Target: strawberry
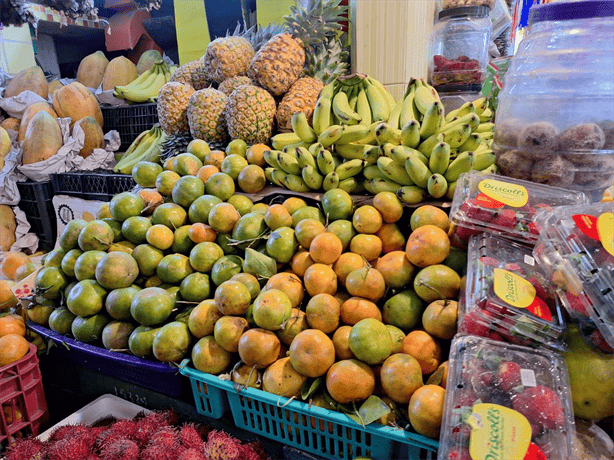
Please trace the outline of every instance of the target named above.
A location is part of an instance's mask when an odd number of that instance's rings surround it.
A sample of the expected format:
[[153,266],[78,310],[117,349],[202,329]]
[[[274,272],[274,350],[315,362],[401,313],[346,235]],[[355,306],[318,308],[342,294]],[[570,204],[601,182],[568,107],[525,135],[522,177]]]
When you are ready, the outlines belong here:
[[476,200],[467,200],[459,209],[464,212],[467,218],[476,221],[484,223],[490,222],[492,219],[492,211],[482,208]]
[[478,260],[482,263],[487,266],[496,268],[500,265],[500,261],[492,257],[488,256],[483,256]]
[[528,226],[529,233],[536,236],[539,236],[540,233],[542,228],[541,225],[538,224],[534,222],[530,222]]
[[520,376],[521,367],[518,363],[511,361],[507,361],[501,363],[497,371],[495,381],[498,386],[503,390],[507,392],[511,391],[511,389],[521,384],[521,374]]
[[492,226],[507,230],[512,230],[516,227],[517,219],[515,211],[511,209],[505,209],[497,214],[490,222]]
[[562,427],[565,422],[565,416],[560,398],[554,391],[547,387],[539,386],[525,388],[522,392],[514,396],[513,401],[513,409],[525,416],[529,422],[547,429],[554,429]]
[[489,330],[489,326],[483,324],[483,320],[480,313],[474,310],[472,310],[464,315],[460,325],[459,330],[471,335],[481,336],[485,336]]
[[479,399],[472,389],[465,387],[457,391],[456,402],[454,408],[456,409],[464,407],[472,407]]
[[595,329],[591,334],[588,339],[588,341],[590,344],[604,353],[609,354],[614,354],[614,350],[605,339],[599,330]]
[[524,272],[524,270],[518,264],[512,263],[506,263],[503,268],[508,271],[514,272],[519,274],[523,274]]
[[482,232],[481,231],[467,228],[468,227],[457,226],[455,231],[455,235],[462,241],[468,241],[470,237],[478,234]]
[[526,280],[529,282],[533,285],[536,291],[536,296],[545,301],[547,301],[550,296],[548,294],[546,290],[542,285],[539,280],[535,277],[531,277]]
[[566,299],[568,308],[573,311],[569,313],[573,313],[580,314],[587,317],[589,316],[582,298],[573,294],[569,291],[566,291],[565,294]]
[[542,210],[548,211],[552,211],[552,207],[550,205],[543,203],[538,203],[533,206],[536,212],[541,209]]

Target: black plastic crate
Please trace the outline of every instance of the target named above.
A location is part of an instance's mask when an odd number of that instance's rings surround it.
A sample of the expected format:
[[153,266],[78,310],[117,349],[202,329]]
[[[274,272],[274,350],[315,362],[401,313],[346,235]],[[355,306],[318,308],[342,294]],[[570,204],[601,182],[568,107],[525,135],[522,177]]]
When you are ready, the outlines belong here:
[[66,195],[80,198],[88,200],[110,201],[113,196],[119,193],[131,190],[137,185],[131,175],[120,174],[104,170],[95,170],[97,171],[56,173],[51,175],[53,186],[54,195]]
[[146,104],[139,104],[126,107],[101,107],[105,131],[115,130],[119,132],[121,143],[119,151],[124,152],[130,145],[142,132],[150,129],[158,122],[157,103],[148,103]]
[[31,226],[31,232],[35,233],[39,238],[39,249],[44,249],[51,250],[55,245],[57,230],[56,219],[52,201],[54,194],[51,181],[37,182],[29,180],[25,182],[18,182],[17,184],[21,199],[18,205],[21,210],[26,214],[27,219]]

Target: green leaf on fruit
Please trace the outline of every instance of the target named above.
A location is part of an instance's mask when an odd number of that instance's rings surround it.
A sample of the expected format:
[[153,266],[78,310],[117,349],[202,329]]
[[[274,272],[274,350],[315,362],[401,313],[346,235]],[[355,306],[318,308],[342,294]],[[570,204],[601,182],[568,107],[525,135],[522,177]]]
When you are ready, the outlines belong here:
[[443,377],[445,371],[444,367],[439,367],[428,379],[426,383],[428,385],[439,385],[442,383]]
[[322,377],[319,377],[313,380],[309,379],[304,382],[301,389],[301,399],[306,400],[320,388],[322,383]]
[[390,407],[381,399],[375,395],[371,395],[361,406],[359,410],[359,414],[363,421],[365,425],[367,425],[390,413],[391,411]]
[[251,248],[246,248],[245,253],[245,260],[243,266],[244,272],[255,276],[260,279],[268,279],[277,273],[277,265],[274,259]]

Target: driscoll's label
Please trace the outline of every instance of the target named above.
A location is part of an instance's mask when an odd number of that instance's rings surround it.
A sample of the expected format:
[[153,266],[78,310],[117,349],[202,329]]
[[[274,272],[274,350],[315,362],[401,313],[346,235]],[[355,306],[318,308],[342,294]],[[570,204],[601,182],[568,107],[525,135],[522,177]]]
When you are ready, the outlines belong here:
[[[484,179],[478,185],[478,189],[482,192],[477,199],[481,204],[483,200],[485,207],[497,208],[503,205],[518,208],[527,204],[528,200],[528,193],[525,187],[518,185],[490,179]],[[487,200],[484,198],[480,199],[481,194],[491,200],[491,206],[486,206]]]
[[537,316],[549,322],[552,318],[550,310],[543,300],[537,297],[535,288],[531,283],[519,276],[509,271],[497,268],[494,268],[494,281],[493,286],[495,294],[502,300],[508,304],[517,308],[525,308],[532,313]]

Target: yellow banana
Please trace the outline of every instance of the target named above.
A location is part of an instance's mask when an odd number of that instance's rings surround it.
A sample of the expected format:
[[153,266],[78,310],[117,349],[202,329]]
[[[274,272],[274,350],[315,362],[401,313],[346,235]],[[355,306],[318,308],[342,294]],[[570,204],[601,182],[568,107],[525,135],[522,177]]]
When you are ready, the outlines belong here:
[[447,114],[445,118],[445,122],[448,123],[452,121],[457,118],[459,118],[470,113],[475,113],[475,106],[473,106],[472,102],[466,102],[457,109],[451,111]]
[[458,147],[458,151],[476,151],[482,144],[484,140],[479,133],[472,133],[464,143]]
[[411,120],[405,124],[402,129],[400,138],[401,142],[401,145],[413,148],[416,148],[420,143],[420,125],[418,121],[414,120]]
[[489,122],[487,123],[481,123],[475,130],[475,132],[482,133],[486,133],[495,131],[494,130],[494,123]]
[[396,102],[394,98],[390,92],[380,81],[376,79],[371,77],[367,77],[367,80],[378,89],[383,98],[386,100],[390,113],[396,104]]
[[277,153],[277,160],[280,166],[283,171],[289,174],[298,175],[300,174],[300,167],[296,159],[292,154],[288,153],[282,151]]
[[471,128],[469,124],[464,124],[460,125],[456,125],[448,130],[440,132],[444,137],[444,141],[449,144],[451,149],[455,149],[459,147],[468,139],[471,132]]
[[422,114],[421,114],[415,109],[414,102],[415,95],[413,91],[404,98],[402,107],[401,112],[399,118],[399,126],[402,128],[409,122],[413,120],[418,122],[422,118]]
[[[154,64],[150,69],[145,72],[136,80],[127,85],[117,86],[113,89],[118,93],[123,95],[123,90],[137,90],[146,88],[153,83],[153,81],[157,78],[158,70],[158,66]],[[144,75],[146,78],[141,79]]]
[[305,167],[307,164],[317,169],[317,165],[313,155],[310,151],[303,147],[299,147],[295,149],[295,157],[300,167]]
[[347,160],[358,159],[364,159],[364,152],[371,147],[365,144],[350,143],[348,144],[335,145],[335,151],[338,155]]
[[369,146],[363,151],[363,156],[365,160],[368,164],[376,164],[378,157],[379,159],[380,153],[380,147],[378,146]]
[[287,188],[285,184],[285,179],[287,175],[284,171],[276,169],[274,169],[272,173],[273,181],[275,183],[279,186],[285,188]]
[[364,168],[363,171],[363,175],[367,180],[372,179],[378,178],[387,179],[387,177],[380,169],[377,164],[370,164]]
[[332,100],[332,106],[333,112],[338,119],[339,119],[341,123],[350,125],[357,124],[361,121],[360,115],[350,108],[349,104],[348,97],[346,93],[342,91],[338,91],[335,95]]
[[455,199],[454,198],[457,182],[455,181],[456,182],[452,182],[448,183],[448,188],[445,195],[446,199],[451,200]]
[[315,190],[320,190],[322,186],[324,177],[320,174],[314,166],[308,164],[303,167],[301,172],[302,178],[304,182],[310,189]]
[[435,174],[443,175],[446,171],[449,165],[450,159],[450,145],[444,142],[436,145],[432,151],[430,156],[428,165],[430,170]]
[[437,133],[428,138],[418,145],[416,149],[428,158],[430,155],[433,149],[438,143],[443,142],[445,138],[443,133]]
[[283,187],[283,183],[281,184],[276,183],[273,176],[273,171],[275,171],[275,168],[271,167],[267,167],[264,169],[265,175],[265,176],[269,182],[271,182],[280,187]]
[[319,143],[313,143],[308,147],[308,151],[313,155],[317,155],[318,151],[325,148]]
[[374,133],[376,140],[379,145],[382,145],[386,143],[390,143],[394,145],[400,145],[401,141],[401,131],[393,128],[386,123],[382,122],[376,128]]
[[335,141],[335,145],[345,144],[357,142],[363,139],[369,135],[370,131],[369,126],[358,124],[360,125],[346,126],[345,125],[344,130],[340,137]]
[[303,142],[312,143],[317,139],[317,135],[311,127],[304,112],[302,111],[294,112],[291,118],[291,122],[292,128],[294,132]]
[[357,177],[351,177],[346,179],[342,180],[339,181],[337,188],[341,189],[350,194],[355,193],[356,193],[358,188],[359,188],[359,181],[355,178]]
[[344,132],[346,126],[340,125],[332,125],[321,133],[318,137],[318,142],[323,145],[324,148],[327,148],[338,140]]
[[414,184],[426,190],[427,186],[428,180],[432,173],[426,165],[419,159],[417,155],[411,155],[407,160],[405,166],[406,171],[408,175],[414,183]]
[[372,117],[371,108],[365,90],[362,86],[358,92],[356,108],[356,111],[361,118],[360,125],[370,126],[372,122]]
[[494,137],[494,132],[490,131],[488,132],[482,132],[481,134],[484,140],[492,140]]
[[488,108],[485,110],[480,114],[479,115],[481,124],[482,123],[491,122],[493,114],[492,109]]
[[396,193],[402,186],[390,180],[378,177],[364,181],[364,186],[366,190],[370,193],[375,195],[381,192],[389,192]]
[[420,153],[416,150],[408,147],[402,146],[394,146],[390,153],[390,158],[394,161],[401,166],[404,166],[407,159],[412,153]]
[[124,98],[130,100],[134,102],[146,102],[149,98],[153,97],[157,97],[159,92],[162,87],[166,83],[165,76],[163,71],[156,74],[156,78],[154,80],[151,85],[145,88],[137,90],[132,90],[128,88],[122,92]]
[[391,112],[387,122],[392,128],[397,129],[403,128],[399,123],[400,119],[401,111],[403,107],[404,99],[401,99],[396,103]]
[[495,163],[496,157],[492,150],[485,150],[478,153],[474,152],[474,163],[471,169],[473,170],[477,170],[481,171],[489,167]]
[[414,185],[414,183],[405,170],[404,166],[400,165],[390,158],[386,157],[380,157],[377,161],[377,165],[387,179],[391,180],[401,185]]
[[276,150],[265,150],[263,154],[263,155],[265,162],[275,169],[280,170],[282,169],[278,161],[278,153],[280,153],[280,151]]
[[332,103],[331,99],[324,97],[320,96],[316,103],[313,114],[313,130],[318,136],[330,126]]
[[318,97],[321,98],[327,98],[332,100],[332,98],[335,92],[337,82],[338,81],[334,80],[333,81],[323,87]]
[[352,159],[345,162],[336,167],[335,172],[338,176],[340,181],[347,179],[347,178],[355,176],[359,174],[363,171],[365,165],[365,161],[361,159]]
[[301,176],[296,175],[292,174],[287,174],[284,178],[284,183],[285,187],[292,191],[297,192],[307,192],[312,191],[303,180]]
[[298,136],[298,135],[293,132],[288,133],[282,133],[275,135],[271,138],[271,144],[274,150],[281,150],[288,145],[297,144],[303,141]]
[[327,150],[320,150],[317,155],[316,160],[319,172],[325,176],[330,173],[334,172],[335,166],[334,160],[332,154]]
[[474,113],[470,113],[454,120],[444,125],[440,132],[447,131],[456,126],[463,124],[469,124],[473,132],[479,125],[480,121],[479,116]]
[[463,152],[453,161],[450,164],[443,177],[449,182],[453,182],[457,181],[461,174],[470,171],[473,165],[474,161],[474,153],[469,151],[467,152]]
[[372,121],[383,121],[388,119],[390,114],[390,109],[389,109],[387,100],[374,84],[366,83],[366,87],[365,90],[369,104],[371,109],[372,117]]
[[425,139],[436,133],[438,130],[441,122],[444,118],[444,112],[443,105],[440,101],[435,101],[429,106],[424,114],[420,127],[420,138]]
[[428,89],[422,86],[417,86],[414,92],[414,103],[417,109],[424,115],[432,103],[437,101],[437,100]]
[[322,186],[325,191],[328,191],[337,188],[339,184],[339,178],[337,174],[333,171],[325,176],[323,182]]
[[440,174],[434,174],[428,179],[427,186],[427,190],[430,195],[435,198],[439,198],[443,197],[446,193],[448,188],[448,184],[445,178]]
[[472,106],[473,105],[475,109],[475,113],[479,116],[481,116],[488,108],[488,100],[484,97],[482,97],[473,101],[472,102]]
[[396,193],[400,201],[407,204],[417,204],[423,201],[426,197],[426,193],[424,189],[414,185],[409,186],[404,186],[398,189]]
[[492,164],[492,165],[485,169],[481,171],[482,173],[487,174],[497,174],[498,172],[498,168],[496,164]]

